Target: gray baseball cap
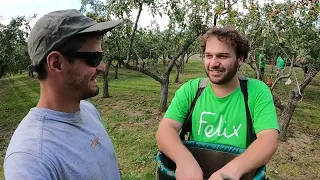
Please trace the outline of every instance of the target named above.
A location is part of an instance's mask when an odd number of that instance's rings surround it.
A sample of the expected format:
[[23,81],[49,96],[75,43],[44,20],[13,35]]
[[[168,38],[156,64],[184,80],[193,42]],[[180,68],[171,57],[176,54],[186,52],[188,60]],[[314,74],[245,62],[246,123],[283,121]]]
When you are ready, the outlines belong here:
[[33,65],[37,66],[50,52],[55,50],[73,37],[74,35],[84,33],[96,32],[100,32],[105,33],[120,25],[123,21],[121,20],[104,22],[98,23],[94,20],[84,15],[79,11],[75,9],[69,9],[65,10],[55,11],[45,15],[38,20],[33,27],[31,31],[30,35],[28,39],[28,52],[30,56]]

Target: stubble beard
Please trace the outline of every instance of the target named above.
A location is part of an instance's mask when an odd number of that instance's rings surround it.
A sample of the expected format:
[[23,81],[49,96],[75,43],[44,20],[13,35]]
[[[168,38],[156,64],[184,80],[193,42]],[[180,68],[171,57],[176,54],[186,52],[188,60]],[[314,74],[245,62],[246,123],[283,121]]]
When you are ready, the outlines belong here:
[[217,80],[213,80],[210,76],[208,71],[211,71],[208,69],[206,70],[206,74],[209,78],[212,83],[218,85],[224,85],[228,83],[234,78],[237,73],[239,66],[239,65],[238,61],[235,61],[235,62],[231,68],[231,69],[227,71],[227,73],[223,75],[223,77]]
[[84,100],[95,96],[99,94],[99,88],[98,86],[93,89],[92,87],[90,88],[91,79],[92,77],[88,75],[82,75],[79,73],[72,70],[69,73],[68,83],[67,84],[71,92],[69,93],[77,95],[79,100]]

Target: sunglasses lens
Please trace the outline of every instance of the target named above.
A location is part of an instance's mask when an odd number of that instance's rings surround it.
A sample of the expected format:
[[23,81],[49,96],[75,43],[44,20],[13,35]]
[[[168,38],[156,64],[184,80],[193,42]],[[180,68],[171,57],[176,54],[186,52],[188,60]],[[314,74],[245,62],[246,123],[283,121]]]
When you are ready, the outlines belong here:
[[100,65],[100,64],[102,60],[102,54],[101,57],[98,53],[98,56],[94,59],[93,63],[94,61],[94,65],[95,67],[99,65]]
[[84,58],[86,62],[89,66],[96,67],[99,65],[100,65],[100,64],[102,60],[102,52],[90,52],[90,55],[89,52],[85,58]]
[[81,58],[85,60],[86,64],[90,66],[95,67],[99,66],[102,60],[102,52],[64,52],[63,54],[66,56],[76,58]]

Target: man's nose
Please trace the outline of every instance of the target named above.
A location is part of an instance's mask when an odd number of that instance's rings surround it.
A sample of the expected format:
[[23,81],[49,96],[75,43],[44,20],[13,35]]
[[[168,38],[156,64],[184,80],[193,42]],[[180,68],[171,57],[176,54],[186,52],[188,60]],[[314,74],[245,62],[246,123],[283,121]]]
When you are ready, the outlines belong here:
[[210,66],[219,66],[220,64],[220,60],[218,59],[220,58],[214,57],[210,59]]
[[97,70],[101,72],[105,72],[105,64],[102,60],[101,62],[96,68]]

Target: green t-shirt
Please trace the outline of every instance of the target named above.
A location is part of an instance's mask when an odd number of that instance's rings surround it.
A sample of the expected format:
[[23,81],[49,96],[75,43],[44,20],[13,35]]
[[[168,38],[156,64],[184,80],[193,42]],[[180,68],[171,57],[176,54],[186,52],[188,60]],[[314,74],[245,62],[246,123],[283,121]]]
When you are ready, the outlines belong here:
[[260,54],[259,53],[258,60],[260,68],[265,68],[265,61],[262,61],[263,57],[263,56],[264,55]]
[[284,69],[285,65],[285,63],[284,59],[281,58],[281,56],[278,56],[277,60],[277,64],[279,69]]
[[[210,85],[209,81],[206,87],[200,96],[195,106],[192,116],[192,127],[191,140],[229,145],[242,148],[246,148],[246,137],[247,133],[246,126],[246,113],[244,99],[240,86],[236,90],[226,97],[221,98],[217,98]],[[255,133],[268,129],[277,129],[279,132],[279,127],[277,119],[276,110],[273,101],[272,95],[267,85],[260,81],[253,79],[248,79],[248,101],[249,107],[253,121],[253,125]],[[202,78],[191,80],[183,85],[177,90],[173,99],[164,117],[183,123],[186,117],[187,112],[195,96],[198,87],[198,83]]]

